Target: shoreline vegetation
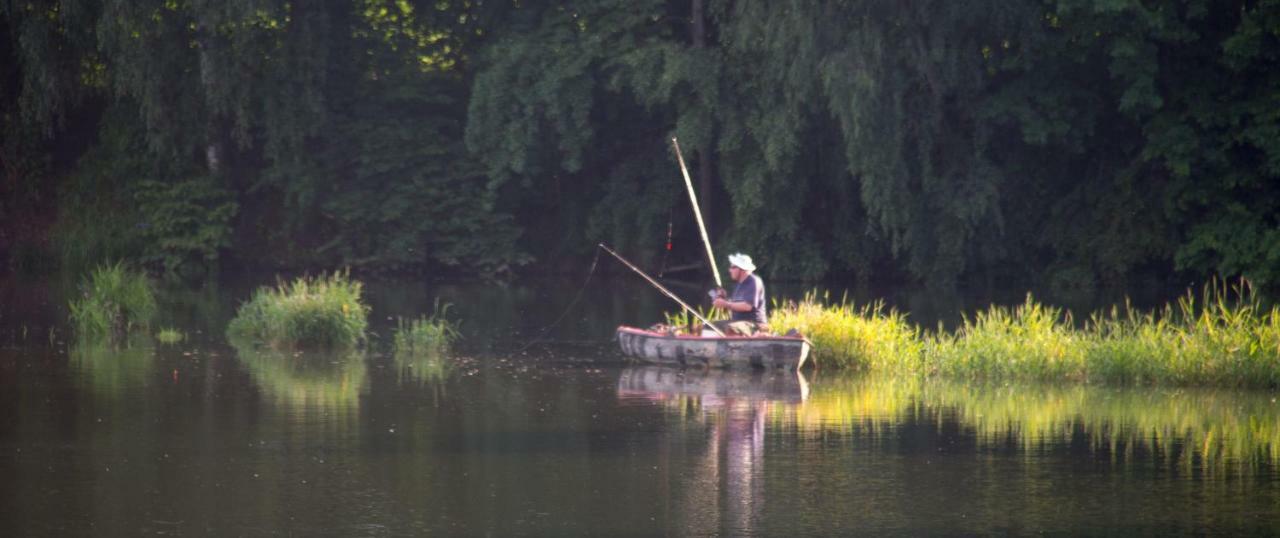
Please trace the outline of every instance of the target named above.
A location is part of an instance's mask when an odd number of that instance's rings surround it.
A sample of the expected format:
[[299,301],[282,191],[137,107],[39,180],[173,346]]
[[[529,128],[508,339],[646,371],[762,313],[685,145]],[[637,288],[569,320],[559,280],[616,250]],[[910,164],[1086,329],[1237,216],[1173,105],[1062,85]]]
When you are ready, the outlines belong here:
[[1089,383],[1202,385],[1237,387],[1280,387],[1280,307],[1266,307],[1250,285],[1242,280],[1238,285],[1210,284],[1198,295],[1189,290],[1179,301],[1146,313],[1127,305],[1094,313],[1079,324],[1069,311],[1039,303],[1032,296],[1016,307],[993,306],[973,316],[966,316],[956,330],[927,330],[909,321],[907,316],[880,303],[857,306],[845,299],[835,302],[812,291],[800,303],[775,304],[770,318],[775,332],[797,329],[814,343],[814,365],[894,374],[929,375],[975,379],[1062,380]]

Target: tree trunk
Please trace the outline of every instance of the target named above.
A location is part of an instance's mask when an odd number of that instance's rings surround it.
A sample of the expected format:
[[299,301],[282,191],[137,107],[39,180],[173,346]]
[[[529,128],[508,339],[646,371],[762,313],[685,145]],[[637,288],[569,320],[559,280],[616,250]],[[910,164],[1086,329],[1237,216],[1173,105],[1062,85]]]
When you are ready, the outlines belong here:
[[[197,24],[196,31],[200,69],[200,78],[207,104],[209,101],[208,96],[214,95],[216,83],[213,62],[215,36],[211,35],[210,25],[201,16],[201,21]],[[205,126],[205,164],[210,174],[216,174],[220,171],[223,159],[223,149],[221,141],[221,132],[215,111],[209,106],[208,115]]]

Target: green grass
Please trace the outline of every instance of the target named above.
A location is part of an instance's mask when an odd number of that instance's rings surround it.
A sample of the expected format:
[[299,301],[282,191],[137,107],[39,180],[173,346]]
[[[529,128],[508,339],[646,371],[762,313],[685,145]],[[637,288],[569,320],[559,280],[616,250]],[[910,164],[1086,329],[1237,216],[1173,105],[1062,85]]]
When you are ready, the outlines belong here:
[[369,308],[361,302],[362,286],[361,282],[351,280],[345,271],[316,277],[301,277],[289,282],[280,282],[274,287],[262,287],[255,291],[251,299],[240,307],[235,318],[229,323],[227,332],[230,339],[243,341],[247,340],[281,349],[303,348],[324,349],[339,349],[352,348],[364,342]]
[[829,303],[829,296],[821,296],[811,291],[799,304],[774,305],[770,312],[770,325],[774,332],[782,334],[794,328],[815,344],[811,357],[817,365],[831,364],[840,367],[873,370],[890,370],[923,371],[922,354],[923,345],[919,329],[907,321],[906,316],[878,303],[857,307],[845,298],[837,303]]
[[157,312],[155,295],[145,274],[118,263],[96,267],[80,284],[80,296],[70,303],[70,317],[77,336],[83,340],[110,341],[121,341],[131,332],[147,328]]
[[184,340],[185,338],[185,334],[173,328],[165,328],[160,330],[156,334],[156,340],[165,344],[175,344]]
[[995,306],[966,319],[953,331],[924,331],[907,321],[905,316],[877,305],[857,307],[845,301],[831,304],[811,292],[801,303],[775,306],[771,321],[775,332],[797,329],[815,344],[814,357],[818,362],[852,369],[972,378],[1059,380],[1090,382],[1269,387],[1280,386],[1280,309],[1266,308],[1246,282],[1233,287],[1211,283],[1198,296],[1190,292],[1177,302],[1151,312],[1142,312],[1127,306],[1093,314],[1084,324],[1077,324],[1069,312],[1039,303],[1029,296],[1023,304],[1011,308]]
[[[703,322],[683,308],[673,313],[669,312],[664,314],[665,320],[665,325],[675,329],[682,334],[699,334],[705,328]],[[702,307],[697,307],[698,314],[708,321],[714,322],[730,318],[728,312],[721,309],[709,308],[704,311]]]
[[414,319],[399,318],[393,338],[393,354],[397,359],[421,356],[439,355],[447,351],[450,346],[459,336],[456,323],[445,318],[449,305],[441,306],[437,301],[434,313],[430,316],[424,316]]

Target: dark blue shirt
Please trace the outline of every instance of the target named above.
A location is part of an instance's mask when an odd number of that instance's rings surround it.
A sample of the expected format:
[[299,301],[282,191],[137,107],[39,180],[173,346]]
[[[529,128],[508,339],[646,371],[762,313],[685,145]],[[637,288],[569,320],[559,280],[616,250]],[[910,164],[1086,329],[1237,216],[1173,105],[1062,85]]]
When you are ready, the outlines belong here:
[[729,300],[733,302],[745,302],[753,306],[752,311],[747,312],[731,311],[731,319],[735,321],[752,321],[763,324],[767,322],[767,316],[765,298],[765,289],[762,279],[755,274],[751,274],[741,282],[737,284]]

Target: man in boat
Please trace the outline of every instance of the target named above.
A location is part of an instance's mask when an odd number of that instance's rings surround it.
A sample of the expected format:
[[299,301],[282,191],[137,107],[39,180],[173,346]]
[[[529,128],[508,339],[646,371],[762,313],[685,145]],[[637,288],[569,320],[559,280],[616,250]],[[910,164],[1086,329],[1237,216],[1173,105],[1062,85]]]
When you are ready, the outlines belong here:
[[762,279],[753,273],[756,268],[750,256],[739,253],[729,255],[729,271],[731,279],[737,283],[732,294],[726,298],[722,294],[714,299],[713,307],[728,310],[731,316],[728,320],[714,321],[715,326],[728,335],[739,335],[750,336],[767,331],[767,316],[764,285]]

